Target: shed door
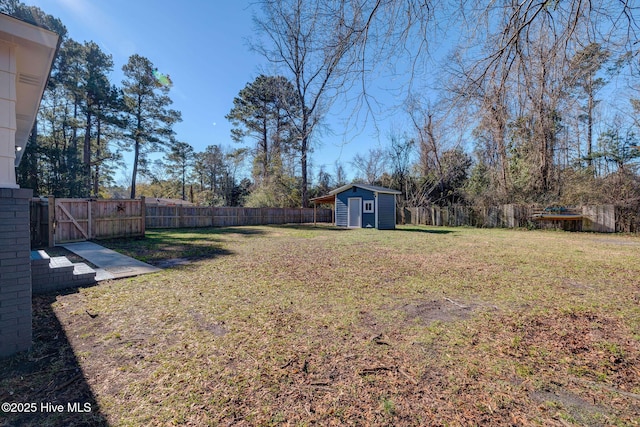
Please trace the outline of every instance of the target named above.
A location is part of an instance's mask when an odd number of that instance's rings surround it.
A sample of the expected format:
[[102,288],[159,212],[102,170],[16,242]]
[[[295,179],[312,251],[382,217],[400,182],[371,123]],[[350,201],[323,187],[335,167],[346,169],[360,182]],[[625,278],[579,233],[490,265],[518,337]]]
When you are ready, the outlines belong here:
[[362,215],[361,209],[362,205],[361,198],[348,198],[348,227],[358,228],[361,227]]

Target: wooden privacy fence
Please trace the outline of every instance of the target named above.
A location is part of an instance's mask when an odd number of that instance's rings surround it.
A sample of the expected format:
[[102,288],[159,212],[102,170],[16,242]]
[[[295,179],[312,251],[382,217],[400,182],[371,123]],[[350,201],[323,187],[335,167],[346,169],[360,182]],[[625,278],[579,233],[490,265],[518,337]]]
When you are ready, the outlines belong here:
[[170,206],[146,203],[144,199],[126,200],[68,199],[51,197],[33,199],[31,203],[31,247],[53,246],[57,244],[103,238],[144,236],[146,228],[183,228],[221,226],[258,225],[319,222],[328,223],[332,221],[332,209],[319,209],[307,208],[257,208],[182,206]]
[[317,209],[314,217],[314,208],[254,208],[232,207],[172,206],[168,206],[146,203],[146,228],[180,228],[225,226],[259,225],[320,222],[327,223],[332,222],[332,213],[330,209]]
[[[52,246],[56,244],[93,239],[144,236],[145,228],[178,228],[280,224],[293,223],[332,223],[332,210],[305,208],[254,208],[232,207],[170,206],[147,203],[143,200],[130,200],[57,199],[51,197],[31,200],[31,239],[32,247]],[[449,206],[413,207],[397,208],[397,224],[414,224],[444,226],[468,226],[494,228],[541,227],[567,228],[568,223],[560,221],[532,221],[534,207],[512,204],[490,207]],[[640,213],[635,209],[610,205],[577,207],[582,217],[581,221],[573,221],[570,225],[584,231],[607,232],[640,232]]]
[[131,237],[144,236],[145,231],[144,208],[144,200],[107,200],[59,198],[49,197],[50,198],[33,199],[31,205],[31,242],[33,247],[44,246],[54,246],[58,244],[95,239],[118,237]]
[[457,205],[444,207],[439,206],[398,208],[397,219],[399,223],[404,224],[446,226],[467,226],[493,228],[505,228],[526,227],[530,221],[531,212],[529,208],[515,205],[509,205],[486,207],[481,208]]
[[[540,208],[528,206],[510,204],[501,206],[483,207],[455,206],[442,207],[438,206],[424,207],[411,207],[397,208],[397,223],[402,224],[447,226],[467,226],[491,228],[514,228],[518,227],[561,228],[574,231],[575,222],[559,221],[553,221],[541,222],[532,220],[533,212]],[[633,232],[640,231],[638,228],[640,212],[636,213],[635,223],[631,214],[622,217],[622,209],[609,204],[599,206],[584,206],[576,209],[581,212],[582,218],[578,225],[578,229],[583,231],[606,232],[614,232],[618,231]],[[620,221],[624,218],[625,222]]]

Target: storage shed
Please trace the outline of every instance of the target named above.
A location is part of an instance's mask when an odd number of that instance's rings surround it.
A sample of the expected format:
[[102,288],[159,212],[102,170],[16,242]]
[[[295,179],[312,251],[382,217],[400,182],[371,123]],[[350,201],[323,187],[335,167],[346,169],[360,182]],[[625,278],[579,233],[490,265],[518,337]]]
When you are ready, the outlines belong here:
[[364,184],[348,184],[330,192],[328,196],[319,197],[311,200],[317,203],[335,203],[335,225],[344,227],[357,228],[375,228],[383,230],[395,229],[396,219],[396,206],[395,195],[402,194],[399,191],[379,186]]

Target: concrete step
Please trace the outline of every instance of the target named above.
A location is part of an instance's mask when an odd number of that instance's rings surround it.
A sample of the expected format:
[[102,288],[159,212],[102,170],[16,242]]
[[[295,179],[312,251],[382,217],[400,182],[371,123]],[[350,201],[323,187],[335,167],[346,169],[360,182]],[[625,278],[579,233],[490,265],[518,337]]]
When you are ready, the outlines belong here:
[[31,251],[31,263],[32,267],[36,266],[38,267],[43,266],[48,267],[50,262],[50,258],[49,256],[45,251],[41,250],[34,250],[36,251]]
[[69,268],[69,271],[73,271],[73,263],[63,256],[58,256],[60,257],[54,257],[50,259],[50,268],[52,269],[56,269]]
[[50,257],[43,251],[31,251],[32,271],[32,289],[34,293],[40,293],[61,290],[67,288],[90,285],[96,283],[96,271],[84,263],[73,263],[63,256],[57,257]]
[[96,271],[84,263],[74,263],[73,265],[74,269],[73,274],[73,282],[80,282],[83,284],[96,283]]

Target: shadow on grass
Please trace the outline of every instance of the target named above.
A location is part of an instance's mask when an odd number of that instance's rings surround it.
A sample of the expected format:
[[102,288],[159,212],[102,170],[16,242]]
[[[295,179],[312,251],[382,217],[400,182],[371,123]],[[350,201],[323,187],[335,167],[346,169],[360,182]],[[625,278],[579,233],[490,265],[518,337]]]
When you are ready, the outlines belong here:
[[253,228],[258,226],[231,226],[229,227],[217,227],[195,228],[173,229],[169,230],[169,229],[164,230],[168,232],[171,231],[175,232],[178,231],[183,231],[187,233],[195,234],[212,235],[238,234],[246,236],[255,236],[262,235],[266,234],[264,230]]
[[[168,228],[146,229],[147,236],[138,238],[128,239],[129,240],[144,240],[150,238],[160,238],[177,239],[188,238],[198,240],[210,240],[211,236],[219,235],[234,234],[249,236],[258,236],[267,234],[264,230],[255,228],[256,226],[239,226],[235,227],[213,227],[191,228]],[[125,239],[109,239],[108,241],[119,241]]]
[[307,223],[305,224],[273,224],[264,226],[270,228],[278,228],[298,230],[306,231],[317,230],[327,231],[331,232],[335,231],[339,232],[344,231],[348,231],[351,229],[344,227],[338,227],[331,224],[319,223],[315,225],[311,223]]
[[172,260],[205,260],[233,254],[234,252],[224,247],[226,242],[236,237],[249,238],[260,236],[268,236],[275,229],[280,229],[304,231],[344,231],[348,229],[327,224],[319,224],[315,226],[311,224],[277,224],[279,225],[256,226],[243,226],[167,229],[155,229],[147,230],[145,237],[135,238],[107,239],[94,242],[146,263],[159,266],[172,265]]
[[228,234],[235,234],[248,237],[264,234],[263,230],[239,227],[225,228],[212,228],[156,229],[148,230],[145,237],[120,239],[111,239],[96,241],[96,243],[141,261],[153,264],[162,264],[168,260],[179,259],[197,260],[204,259],[210,259],[233,254],[233,252],[225,248],[223,239],[216,237]]
[[[77,357],[60,322],[51,308],[58,294],[34,295],[32,300],[33,314],[33,344],[31,349],[2,360],[0,364],[0,403],[23,403],[36,404],[29,407],[34,412],[2,412],[0,419],[0,426],[108,426],[107,420],[101,412],[95,397],[83,373]],[[77,292],[76,288],[63,293]],[[55,412],[50,409],[56,407]]]
[[397,229],[398,231],[409,232],[415,232],[433,234],[447,234],[456,233],[456,231],[447,229],[426,228],[423,226],[400,226],[402,227]]

